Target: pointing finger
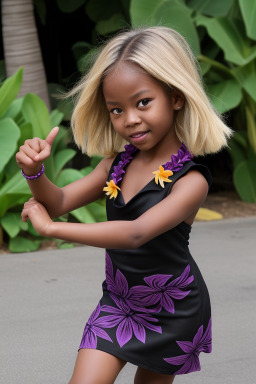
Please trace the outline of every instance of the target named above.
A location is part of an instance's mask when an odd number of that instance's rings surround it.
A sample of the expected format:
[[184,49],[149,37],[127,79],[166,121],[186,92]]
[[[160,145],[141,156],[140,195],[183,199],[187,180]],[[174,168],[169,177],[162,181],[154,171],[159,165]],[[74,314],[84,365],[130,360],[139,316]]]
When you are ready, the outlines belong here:
[[58,133],[59,129],[59,127],[54,127],[50,132],[45,140],[51,147],[53,143],[53,142],[55,139]]

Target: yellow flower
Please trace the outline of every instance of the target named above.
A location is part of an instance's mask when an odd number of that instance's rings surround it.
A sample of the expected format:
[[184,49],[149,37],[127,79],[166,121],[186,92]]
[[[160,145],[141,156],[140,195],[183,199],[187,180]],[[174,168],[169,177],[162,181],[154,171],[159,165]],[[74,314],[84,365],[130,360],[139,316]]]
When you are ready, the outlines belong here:
[[104,186],[103,191],[106,191],[106,195],[110,195],[110,199],[114,197],[115,198],[117,197],[118,191],[118,190],[122,190],[113,182],[115,181],[111,180],[109,182],[105,182],[107,183],[107,187],[105,187]]
[[155,174],[155,181],[157,185],[159,180],[160,185],[164,188],[164,182],[172,182],[172,180],[169,180],[168,177],[174,174],[173,173],[173,172],[169,170],[164,170],[163,166],[159,166],[159,170],[158,171],[154,171],[153,174]]

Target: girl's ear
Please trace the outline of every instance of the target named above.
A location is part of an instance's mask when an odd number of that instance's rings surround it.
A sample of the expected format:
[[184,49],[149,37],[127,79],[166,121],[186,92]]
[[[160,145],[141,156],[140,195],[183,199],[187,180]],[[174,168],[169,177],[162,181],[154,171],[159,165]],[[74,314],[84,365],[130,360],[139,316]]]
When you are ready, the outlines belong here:
[[185,102],[185,98],[182,92],[178,90],[174,89],[172,95],[173,106],[174,110],[179,110],[183,107]]

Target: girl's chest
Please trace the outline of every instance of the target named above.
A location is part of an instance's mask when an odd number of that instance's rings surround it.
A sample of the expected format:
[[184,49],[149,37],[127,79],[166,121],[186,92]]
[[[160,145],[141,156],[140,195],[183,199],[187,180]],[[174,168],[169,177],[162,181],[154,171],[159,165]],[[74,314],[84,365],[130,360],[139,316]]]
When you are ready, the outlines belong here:
[[127,168],[119,186],[121,189],[122,196],[125,204],[126,204],[151,182],[154,177],[153,172],[154,170],[152,166],[145,166],[132,162]]

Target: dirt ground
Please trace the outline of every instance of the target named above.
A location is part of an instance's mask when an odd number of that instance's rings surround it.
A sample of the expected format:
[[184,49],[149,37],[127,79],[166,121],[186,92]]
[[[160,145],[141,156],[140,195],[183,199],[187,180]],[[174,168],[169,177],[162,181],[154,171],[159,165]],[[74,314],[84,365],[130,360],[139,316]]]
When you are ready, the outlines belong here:
[[[202,207],[208,209],[213,210],[219,213],[223,216],[223,219],[256,216],[256,203],[248,203],[242,202],[236,192],[232,191],[224,191],[220,192],[210,193]],[[44,249],[44,250],[56,248],[56,243],[53,239],[45,242],[41,245],[40,250]],[[7,245],[0,246],[0,254],[9,253]]]

